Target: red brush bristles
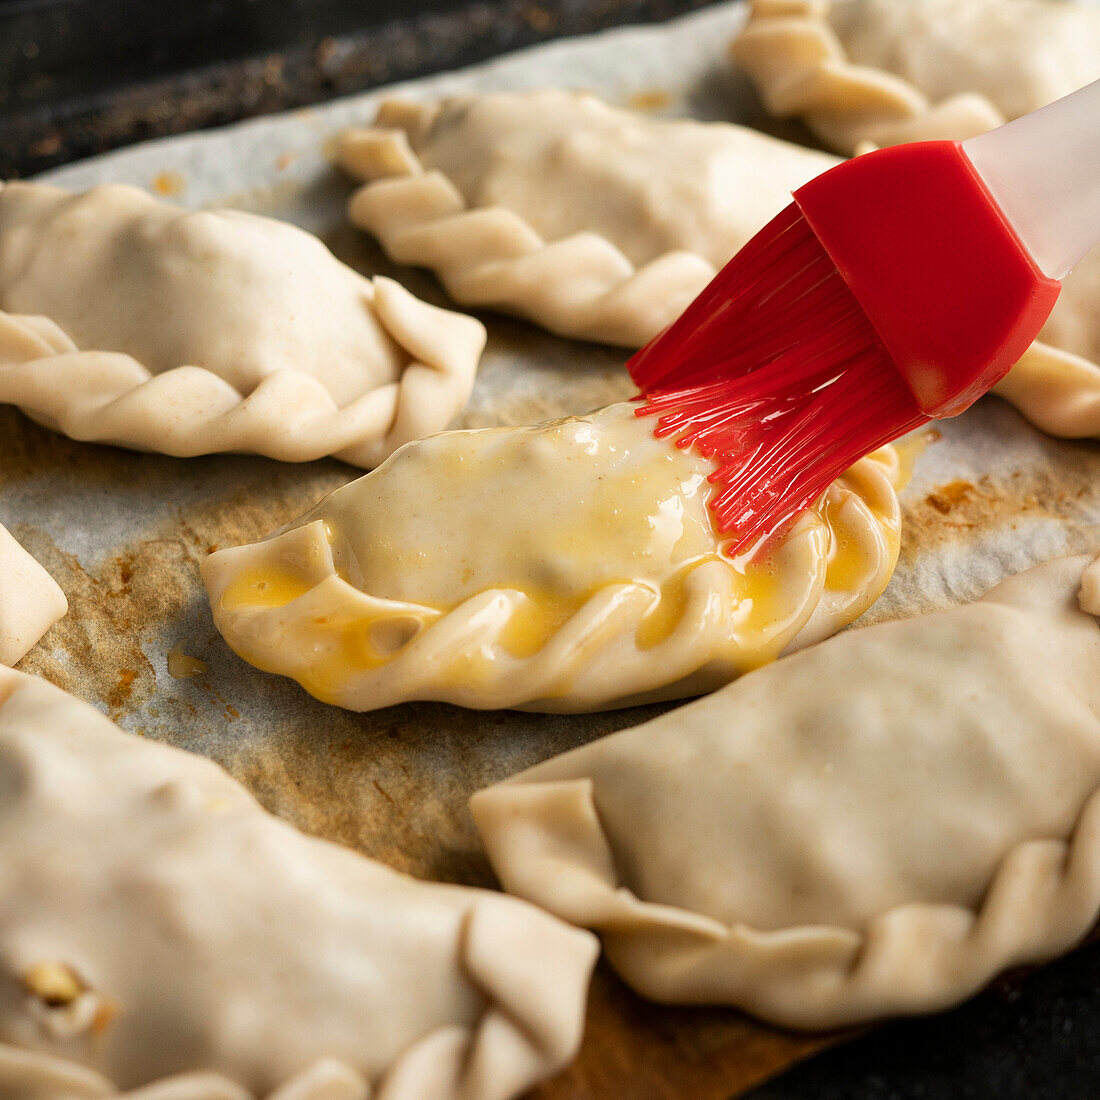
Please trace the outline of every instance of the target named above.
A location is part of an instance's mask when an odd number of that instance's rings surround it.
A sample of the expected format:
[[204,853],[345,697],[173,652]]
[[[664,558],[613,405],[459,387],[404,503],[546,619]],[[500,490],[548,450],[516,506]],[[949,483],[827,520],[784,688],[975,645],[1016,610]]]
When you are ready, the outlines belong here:
[[668,329],[634,356],[627,368],[643,392],[640,416],[658,416],[655,433],[716,461],[711,507],[719,532],[729,536],[731,555],[775,533],[822,494],[831,481],[859,458],[932,418],[957,415],[998,381],[1039,333],[1061,287],[1039,269],[958,142],[924,142],[876,151],[835,166],[794,193],[795,201],[754,237]]
[[726,552],[732,556],[763,536],[773,535],[822,495],[832,481],[860,457],[928,421],[849,288],[796,206],[792,204],[762,230],[718,275],[675,324],[630,360],[628,369],[643,393],[637,415],[659,417],[654,433],[717,463],[710,480],[717,487],[709,502],[718,531],[731,537]]

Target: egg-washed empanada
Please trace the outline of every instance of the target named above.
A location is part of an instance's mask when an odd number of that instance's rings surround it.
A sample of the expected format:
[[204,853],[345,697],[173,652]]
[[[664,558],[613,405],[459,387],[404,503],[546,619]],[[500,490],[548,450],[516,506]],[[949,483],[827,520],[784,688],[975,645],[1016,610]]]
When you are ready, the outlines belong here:
[[611,963],[636,990],[660,1001],[734,1004],[785,1026],[818,1029],[885,1015],[939,1010],[969,996],[1004,968],[1045,960],[1066,950],[1089,930],[1100,906],[1100,605],[1100,564],[1081,557],[1057,560],[1011,578],[971,605],[846,633],[757,671],[703,700],[544,763],[475,795],[471,806],[494,867],[506,889],[602,936]]
[[[1100,77],[1100,10],[1061,0],[754,0],[751,18],[731,49],[736,62],[753,77],[768,108],[777,115],[799,115],[830,147],[849,154],[866,146],[934,139],[963,140],[1040,107]],[[1044,332],[993,391],[1004,397],[1043,430],[1064,437],[1100,436],[1100,248],[1095,249],[1071,272]]]
[[578,1047],[596,940],[523,902],[487,890],[419,882],[345,848],[308,836],[264,811],[238,783],[205,758],[123,733],[101,714],[42,680],[0,669],[0,1020],[0,1096],[82,1100],[159,1082],[165,1096],[199,1100],[240,1100],[272,1094],[286,1100],[364,1100],[368,1092],[380,1100],[507,1100],[566,1063]]
[[105,184],[78,196],[42,183],[0,184],[0,402],[17,405],[33,419],[76,438],[183,456],[225,451],[258,453],[292,462],[333,454],[356,465],[373,466],[406,441],[443,428],[468,399],[486,333],[479,321],[423,303],[390,279],[367,279],[338,261],[316,237],[284,222],[237,211],[186,211],[131,187]]
[[562,335],[639,348],[677,317],[722,265],[759,229],[790,201],[790,192],[835,163],[836,159],[732,124],[658,119],[615,107],[588,93],[548,90],[454,96],[426,104],[391,99],[382,104],[373,127],[345,133],[339,160],[352,175],[369,182],[355,193],[349,205],[350,220],[377,237],[392,260],[434,269],[456,302],[516,313]]
[[65,595],[49,573],[0,524],[0,665],[9,666],[16,664],[38,641],[52,625],[65,615],[68,607]]
[[638,418],[631,404],[535,426],[445,433],[408,445],[372,474],[333,492],[294,524],[265,541],[216,552],[201,565],[216,625],[234,650],[258,668],[291,676],[319,699],[361,711],[416,699],[442,700],[476,708],[584,711],[689,695],[713,689],[790,647],[818,640],[859,616],[884,589],[897,559],[899,532],[898,486],[908,476],[892,446],[856,464],[768,551],[731,560],[724,555],[708,509],[710,461],[653,437],[653,418]]

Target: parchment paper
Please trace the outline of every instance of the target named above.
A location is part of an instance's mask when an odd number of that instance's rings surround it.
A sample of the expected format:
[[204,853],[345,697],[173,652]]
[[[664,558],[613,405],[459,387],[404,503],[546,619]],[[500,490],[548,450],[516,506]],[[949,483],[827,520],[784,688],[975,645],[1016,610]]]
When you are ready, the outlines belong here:
[[[128,730],[214,757],[251,788],[266,806],[307,830],[329,836],[421,877],[492,884],[464,803],[472,791],[525,766],[668,708],[649,707],[584,717],[472,712],[424,703],[358,716],[317,702],[290,681],[258,672],[233,655],[214,630],[196,565],[210,549],[259,538],[301,513],[322,494],[360,473],[334,460],[295,466],[233,455],[181,460],[71,442],[4,408],[0,410],[0,519],[53,574],[68,594],[72,611],[21,664],[101,708]],[[345,223],[344,204],[352,186],[330,165],[331,140],[344,126],[369,120],[384,93],[432,95],[462,90],[562,86],[590,88],[619,103],[704,118],[765,123],[759,106],[726,61],[726,46],[746,13],[732,2],[666,24],[553,43],[466,70],[222,129],[152,142],[51,172],[48,179],[78,190],[107,180],[133,183],[190,206],[231,205],[283,217],[318,233],[342,259],[363,271],[395,274],[417,294],[443,305],[447,300],[431,276],[388,264],[371,242]],[[904,500],[903,548],[897,574],[864,622],[907,615],[975,597],[1001,577],[1064,552],[1100,546],[1100,445],[1045,438],[997,398],[987,398],[965,416],[939,426],[943,437],[922,456]],[[822,1042],[784,1036],[730,1013],[650,1009],[603,975],[596,988],[585,1051],[578,1065],[539,1096],[607,1096],[633,1082],[632,1096],[726,1097]],[[472,402],[460,426],[524,422],[595,407],[630,394],[623,352],[556,339],[518,321],[484,315],[491,337]],[[184,680],[168,674],[172,649],[206,663],[201,674]]]

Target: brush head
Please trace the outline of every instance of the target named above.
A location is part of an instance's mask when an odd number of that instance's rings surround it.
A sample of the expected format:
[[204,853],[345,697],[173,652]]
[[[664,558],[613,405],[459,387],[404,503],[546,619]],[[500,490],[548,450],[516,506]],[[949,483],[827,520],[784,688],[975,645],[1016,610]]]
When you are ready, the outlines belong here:
[[750,243],[658,341],[639,352],[628,366],[643,392],[637,416],[657,416],[655,434],[682,448],[691,447],[714,463],[710,506],[718,532],[732,536],[726,551],[732,557],[777,532],[820,497],[830,483],[862,455],[928,421],[837,268],[796,206],[790,206]]
[[694,449],[715,463],[710,504],[718,531],[731,537],[726,553],[735,554],[780,531],[856,460],[933,418],[958,414],[998,381],[1034,338],[1053,305],[1060,286],[1037,269],[957,142],[927,142],[875,152],[833,168],[794,194],[796,200],[750,241],[669,328],[634,356],[626,366],[642,392],[638,416],[656,415],[655,435]]

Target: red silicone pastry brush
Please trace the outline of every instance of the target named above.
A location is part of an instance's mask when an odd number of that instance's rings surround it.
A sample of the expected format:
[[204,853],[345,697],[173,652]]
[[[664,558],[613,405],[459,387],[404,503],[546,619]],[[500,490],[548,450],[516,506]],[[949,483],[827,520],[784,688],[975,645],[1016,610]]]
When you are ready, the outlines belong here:
[[655,434],[716,461],[711,508],[732,555],[777,530],[821,495],[831,481],[861,457],[931,419],[958,415],[1001,379],[1038,333],[1059,295],[1060,280],[1100,237],[1100,81],[1032,114],[965,142],[922,142],[873,152],[836,166],[794,193],[794,201],[745,246],[674,323],[630,360],[627,368],[643,393],[639,416],[655,415]]

